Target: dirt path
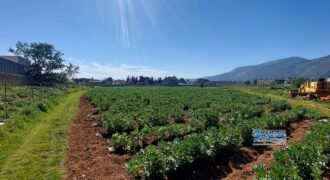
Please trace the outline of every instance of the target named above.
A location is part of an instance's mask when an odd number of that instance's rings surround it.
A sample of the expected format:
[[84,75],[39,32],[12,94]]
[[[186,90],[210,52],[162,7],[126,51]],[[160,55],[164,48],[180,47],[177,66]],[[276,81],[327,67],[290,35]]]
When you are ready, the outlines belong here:
[[83,97],[81,97],[78,111],[76,119],[73,124],[70,130],[69,135],[69,153],[67,163],[68,161],[67,167],[68,175],[65,179],[99,179],[97,180],[105,179],[109,180],[124,179],[130,179],[128,175],[124,170],[124,166],[129,159],[130,159],[130,155],[120,155],[109,152],[107,140],[100,135],[104,133],[104,129],[95,126],[97,122],[93,116],[94,111],[90,103]]
[[[255,165],[261,164],[265,164],[266,168],[270,168],[271,164],[274,160],[273,153],[281,148],[280,146],[274,146],[261,151],[256,149],[243,147],[239,153],[230,158],[229,166],[231,170],[223,179],[245,179],[252,180],[254,176],[253,169]],[[296,122],[291,124],[290,128],[291,133],[287,139],[287,148],[294,141],[299,141],[302,139],[312,125],[313,126],[320,123],[313,121],[304,121],[302,122]]]

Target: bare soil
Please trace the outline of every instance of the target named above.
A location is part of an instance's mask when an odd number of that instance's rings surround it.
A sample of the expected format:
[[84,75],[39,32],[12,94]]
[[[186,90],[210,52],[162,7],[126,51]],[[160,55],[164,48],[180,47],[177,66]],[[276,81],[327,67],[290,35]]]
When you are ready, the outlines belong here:
[[330,180],[330,162],[328,162],[326,166],[325,171],[323,175],[324,178],[322,179],[326,180]]
[[80,100],[78,112],[75,120],[70,130],[68,139],[69,143],[69,153],[67,159],[67,177],[64,179],[83,179],[112,180],[131,179],[124,169],[126,162],[131,158],[130,155],[120,155],[112,153],[108,150],[108,143],[106,139],[101,136],[106,131],[97,125],[98,123],[94,115],[95,111],[89,102],[82,96]]

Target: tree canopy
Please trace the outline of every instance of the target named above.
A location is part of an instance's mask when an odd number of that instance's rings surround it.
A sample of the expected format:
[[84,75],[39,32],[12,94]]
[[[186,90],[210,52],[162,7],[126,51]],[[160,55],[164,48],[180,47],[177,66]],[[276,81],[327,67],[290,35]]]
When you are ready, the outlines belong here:
[[174,86],[180,84],[178,83],[183,83],[187,82],[183,78],[179,79],[175,76],[169,77],[165,77],[164,79],[160,78],[155,79],[154,77],[139,76],[139,77],[132,76],[128,76],[126,79],[126,84],[131,85],[163,85]]
[[211,81],[207,80],[209,79],[205,79],[199,78],[201,79],[197,79],[197,83],[201,85],[203,85]]
[[53,45],[46,43],[23,43],[19,41],[16,45],[16,49],[10,48],[9,52],[13,53],[14,55],[22,57],[30,61],[30,66],[26,74],[32,78],[35,81],[39,83],[63,83],[68,82],[68,79],[74,78],[74,75],[78,73],[79,67],[74,65],[70,63],[68,66],[64,65],[65,61],[63,57],[64,54],[60,51],[55,49]]
[[297,88],[299,88],[305,81],[306,80],[302,77],[296,77],[298,78],[294,78],[291,82],[291,86],[292,85]]

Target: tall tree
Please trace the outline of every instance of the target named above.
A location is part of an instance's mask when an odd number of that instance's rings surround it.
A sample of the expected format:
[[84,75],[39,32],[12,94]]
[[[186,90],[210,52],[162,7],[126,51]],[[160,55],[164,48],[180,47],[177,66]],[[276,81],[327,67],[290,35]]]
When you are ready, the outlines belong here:
[[156,84],[161,85],[162,83],[162,78],[159,77],[156,82]]
[[63,56],[64,54],[60,51],[55,49],[53,45],[46,43],[23,43],[19,41],[16,45],[15,49],[9,47],[9,52],[13,53],[14,55],[22,57],[30,61],[31,63],[28,72],[27,70],[27,75],[33,78],[36,82],[50,81],[54,80],[55,81],[63,81],[66,74],[67,78],[72,78],[78,71],[80,67],[70,64],[65,71],[62,70],[65,68]]
[[163,85],[167,85],[174,86],[179,84],[179,79],[175,76],[171,76],[173,77],[165,77],[162,81]]
[[184,78],[180,78],[179,82],[180,80],[180,83],[186,83],[186,80]]
[[106,78],[104,81],[103,79],[103,84],[108,85],[112,85],[113,83],[113,78],[111,77]]
[[208,81],[210,80],[199,78],[201,79],[197,79],[197,83],[201,85],[203,85],[211,81]]
[[75,75],[79,73],[79,69],[80,69],[79,67],[70,63],[69,64],[67,67],[66,66],[65,73],[69,79],[73,79]]

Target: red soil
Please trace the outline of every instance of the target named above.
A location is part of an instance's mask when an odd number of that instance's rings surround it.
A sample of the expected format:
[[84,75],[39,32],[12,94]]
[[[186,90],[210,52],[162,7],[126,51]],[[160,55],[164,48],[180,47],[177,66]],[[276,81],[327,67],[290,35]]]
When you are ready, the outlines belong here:
[[94,127],[97,122],[93,115],[95,112],[90,104],[83,96],[80,100],[79,108],[76,119],[73,123],[69,133],[69,154],[67,158],[67,169],[68,175],[65,179],[96,179],[100,180],[105,179],[109,180],[124,179],[131,179],[125,171],[124,166],[129,159],[130,159],[130,155],[120,155],[112,153],[108,150],[108,143],[106,139],[101,136],[106,131],[98,126]]

